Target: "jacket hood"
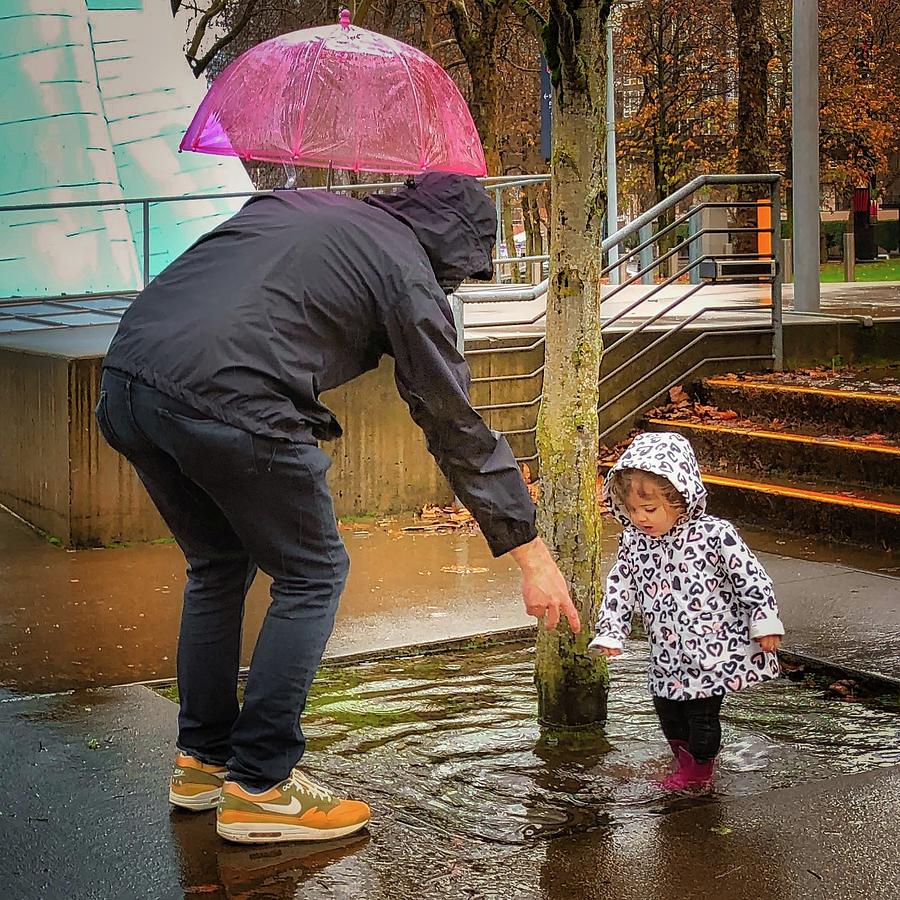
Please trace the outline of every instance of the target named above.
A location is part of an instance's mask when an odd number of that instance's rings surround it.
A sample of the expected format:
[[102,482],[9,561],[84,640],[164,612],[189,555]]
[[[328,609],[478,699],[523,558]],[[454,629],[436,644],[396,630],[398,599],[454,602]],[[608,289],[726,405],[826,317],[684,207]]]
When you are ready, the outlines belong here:
[[367,197],[365,202],[390,214],[411,229],[426,252],[439,285],[448,293],[455,291],[463,281],[469,278],[488,280],[493,277],[493,255],[497,226],[495,206],[485,190],[473,177],[448,173],[429,173],[414,180],[394,193]]
[[686,519],[693,519],[703,515],[706,509],[707,491],[702,481],[700,471],[692,446],[685,437],[673,433],[644,433],[637,436],[606,477],[603,490],[604,498],[618,521],[625,525],[631,524],[627,512],[614,501],[609,489],[612,473],[628,468],[651,473],[667,478],[684,497],[687,507]]

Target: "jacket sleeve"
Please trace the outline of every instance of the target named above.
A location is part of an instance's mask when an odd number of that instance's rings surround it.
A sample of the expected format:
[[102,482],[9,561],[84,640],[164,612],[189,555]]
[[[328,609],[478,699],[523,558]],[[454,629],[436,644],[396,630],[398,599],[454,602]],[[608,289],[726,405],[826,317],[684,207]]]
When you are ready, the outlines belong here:
[[589,646],[623,649],[625,638],[630,634],[633,613],[637,600],[637,592],[634,585],[631,565],[624,537],[620,544],[617,558],[608,576],[599,618],[596,627],[596,634]]
[[785,630],[778,614],[777,604],[772,581],[758,560],[731,524],[727,522],[721,533],[719,550],[722,566],[738,601],[750,612],[750,638],[756,638],[771,635],[783,635]]
[[465,360],[456,347],[456,332],[448,302],[436,284],[430,285],[424,278],[406,286],[402,303],[393,303],[385,315],[385,326],[395,365],[395,375],[399,393],[408,405],[413,419],[425,434],[428,448],[458,497],[476,519],[494,556],[499,556],[538,537],[535,525],[536,510],[509,445],[503,436],[490,430],[468,400],[469,371]]

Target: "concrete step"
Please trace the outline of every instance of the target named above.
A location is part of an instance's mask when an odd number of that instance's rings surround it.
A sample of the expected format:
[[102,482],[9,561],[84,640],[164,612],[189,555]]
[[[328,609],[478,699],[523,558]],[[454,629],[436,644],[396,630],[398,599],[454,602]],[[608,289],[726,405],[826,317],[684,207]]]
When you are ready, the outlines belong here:
[[673,432],[684,435],[691,443],[702,466],[713,471],[720,467],[721,459],[734,472],[754,478],[772,475],[790,475],[804,479],[900,490],[900,447],[883,443],[866,443],[847,439],[819,437],[795,432],[714,423],[699,423],[661,418],[652,418],[647,421],[648,430]]
[[697,395],[703,403],[725,410],[733,410],[743,417],[763,417],[782,421],[836,426],[865,434],[872,433],[900,435],[900,394],[810,387],[734,378],[709,378],[697,387]]
[[[751,478],[734,471],[703,471],[702,476],[709,493],[708,512],[740,524],[820,539],[825,541],[890,550],[900,547],[900,494],[864,491],[848,491],[840,485],[806,482],[801,480],[768,477],[764,480]],[[608,471],[610,463],[603,463],[600,470]]]
[[703,479],[709,491],[709,507],[711,512],[744,524],[803,535],[815,536],[832,542],[887,549],[900,547],[900,495],[881,492],[847,491],[843,486],[773,478],[762,480],[743,477],[737,472],[704,472]]

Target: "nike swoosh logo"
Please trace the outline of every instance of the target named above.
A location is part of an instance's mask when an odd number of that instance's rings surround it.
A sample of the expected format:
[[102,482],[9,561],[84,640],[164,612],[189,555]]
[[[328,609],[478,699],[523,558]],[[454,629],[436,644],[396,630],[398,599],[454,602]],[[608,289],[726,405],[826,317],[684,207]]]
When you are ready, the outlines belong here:
[[291,816],[298,815],[303,809],[303,805],[296,797],[292,797],[290,803],[286,804],[261,802],[256,803],[257,806],[269,812],[278,814]]

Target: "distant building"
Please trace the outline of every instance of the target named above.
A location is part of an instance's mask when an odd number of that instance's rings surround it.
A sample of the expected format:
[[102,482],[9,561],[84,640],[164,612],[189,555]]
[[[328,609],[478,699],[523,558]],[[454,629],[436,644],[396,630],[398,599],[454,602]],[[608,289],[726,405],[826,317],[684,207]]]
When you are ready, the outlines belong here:
[[[165,0],[3,0],[0,36],[0,206],[252,190],[251,182],[239,160],[178,152],[178,143],[205,91],[205,82],[195,80],[183,55],[184,34]],[[94,209],[0,212],[0,298],[132,290],[141,287],[143,228],[142,209],[113,203]],[[239,207],[241,200],[206,200],[154,205],[151,210],[150,271],[155,274],[206,230]]]

